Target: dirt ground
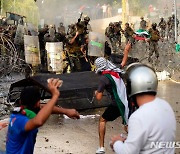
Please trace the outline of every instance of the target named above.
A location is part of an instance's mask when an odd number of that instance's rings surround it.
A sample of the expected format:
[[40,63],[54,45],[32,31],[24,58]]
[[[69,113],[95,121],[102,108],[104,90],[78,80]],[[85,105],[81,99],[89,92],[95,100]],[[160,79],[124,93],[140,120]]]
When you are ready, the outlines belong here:
[[[35,154],[49,154],[49,153],[53,154],[57,153],[58,154],[94,154],[98,146],[98,125],[99,115],[103,114],[104,109],[102,107],[101,109],[97,109],[80,112],[81,115],[83,115],[81,119],[77,120],[68,119],[58,115],[52,115],[45,125],[40,129],[37,138],[37,142],[35,146]],[[170,81],[160,81],[158,88],[158,96],[168,101],[171,105],[176,115],[177,122],[177,126],[176,141],[180,141],[180,95],[179,97],[180,91],[180,84],[175,83]],[[114,152],[109,148],[109,143],[111,136],[123,132],[121,122],[121,117],[116,120],[108,123],[106,129],[107,131],[105,139],[105,146],[107,154],[111,154]],[[180,150],[176,148],[176,154],[180,154]],[[91,116],[95,114],[97,116]]]

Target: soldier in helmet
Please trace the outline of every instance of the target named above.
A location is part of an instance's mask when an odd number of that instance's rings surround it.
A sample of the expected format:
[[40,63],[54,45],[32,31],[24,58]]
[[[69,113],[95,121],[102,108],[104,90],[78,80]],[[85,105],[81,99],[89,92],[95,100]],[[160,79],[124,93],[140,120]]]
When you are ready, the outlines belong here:
[[147,26],[147,23],[144,19],[144,17],[141,17],[140,25],[140,29],[145,30],[146,30]]
[[87,16],[85,17],[84,18],[85,32],[87,34],[89,34],[90,31],[92,31],[91,25],[89,24],[90,20],[91,19]]
[[171,21],[172,23],[172,17],[168,17],[167,26],[167,40],[172,37],[172,26]]
[[157,28],[157,24],[156,23],[152,23],[152,27],[148,30],[150,31],[148,31],[151,37],[150,36],[149,44],[150,50],[148,60],[151,64],[152,62],[151,56],[153,55],[154,51],[157,59],[157,61],[159,57],[158,46],[158,42],[160,38],[160,34]]
[[118,40],[119,48],[121,45],[121,40],[122,36],[121,38],[121,33],[125,32],[124,31],[121,26],[122,25],[122,21],[118,21],[120,22],[115,23],[114,31],[117,39]]
[[86,56],[86,53],[84,53],[84,49],[82,49],[83,47],[86,43],[87,38],[84,27],[84,23],[81,21],[77,23],[69,26],[68,35],[67,33],[66,42],[66,48],[70,63],[71,69],[72,72],[89,71],[89,67],[84,67],[84,65],[88,65],[89,66],[88,62],[85,56]]
[[112,47],[113,53],[115,50],[114,37],[115,36],[114,33],[115,35],[114,31],[115,33],[114,29],[115,31],[114,27],[114,23],[110,22],[108,27],[106,27],[105,31],[105,35],[109,40]]
[[[171,20],[172,34],[173,32],[172,37],[173,35],[175,40],[175,15],[173,13]],[[177,32],[178,34],[178,29],[179,21],[176,17],[176,22],[177,26],[176,24],[177,28]]]
[[161,18],[161,20],[159,24],[158,25],[160,28],[160,34],[161,38],[164,38],[165,37],[166,29],[166,25],[167,25],[165,20],[163,19],[165,18]]
[[124,134],[119,134],[111,138],[110,145],[114,152],[118,154],[126,154],[124,153],[133,154],[137,154],[141,153],[148,154],[146,153],[153,154],[159,154],[161,153],[174,154],[175,150],[175,147],[170,148],[164,145],[163,148],[157,148],[157,146],[152,146],[152,143],[158,144],[158,147],[162,143],[175,143],[176,125],[176,120],[174,112],[172,108],[167,101],[157,97],[157,93],[158,81],[155,71],[151,68],[145,65],[141,64],[132,64],[127,68],[125,81],[126,79],[127,92],[130,98],[138,108],[135,112],[133,112],[128,121],[128,137]]
[[64,36],[65,36],[65,27],[61,21],[58,28],[58,33],[59,33]]
[[128,42],[132,44],[131,45],[134,43],[135,39],[133,37],[134,31],[133,30],[129,25],[129,23],[126,23],[125,26],[124,35],[126,39],[126,44],[128,44]]

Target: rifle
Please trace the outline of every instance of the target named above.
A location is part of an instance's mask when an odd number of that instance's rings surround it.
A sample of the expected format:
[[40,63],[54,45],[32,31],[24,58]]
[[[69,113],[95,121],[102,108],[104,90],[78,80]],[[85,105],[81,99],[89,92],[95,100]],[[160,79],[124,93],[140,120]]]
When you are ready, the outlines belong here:
[[82,11],[78,20],[78,24],[81,20],[82,16],[83,12]]

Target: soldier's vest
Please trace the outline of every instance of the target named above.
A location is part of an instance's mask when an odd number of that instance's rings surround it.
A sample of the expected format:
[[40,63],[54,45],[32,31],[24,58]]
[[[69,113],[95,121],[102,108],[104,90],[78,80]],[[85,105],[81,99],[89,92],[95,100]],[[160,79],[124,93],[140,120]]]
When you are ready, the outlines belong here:
[[160,37],[159,34],[160,33],[156,30],[151,29],[151,33],[149,34],[151,34],[151,38],[149,38],[153,41],[159,41]]
[[134,33],[134,32],[130,27],[126,29],[125,32],[125,37],[128,37],[133,35]]
[[67,49],[69,53],[73,54],[74,53],[81,52],[80,49],[80,47],[78,45],[74,44],[70,45],[67,45]]

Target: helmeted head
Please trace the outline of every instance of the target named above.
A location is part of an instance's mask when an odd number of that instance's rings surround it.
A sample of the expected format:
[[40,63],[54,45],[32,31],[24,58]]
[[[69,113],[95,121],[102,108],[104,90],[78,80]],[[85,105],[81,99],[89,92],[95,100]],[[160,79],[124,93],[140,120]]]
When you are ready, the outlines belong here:
[[122,21],[119,21],[120,26],[122,23]]
[[26,108],[31,110],[35,112],[38,112],[40,110],[40,106],[39,102],[40,104],[41,95],[39,89],[36,87],[27,87],[23,89],[20,95],[21,106],[22,105],[26,107]]
[[83,18],[85,19],[84,20],[85,22],[89,22],[90,20],[91,19],[87,16]]
[[143,20],[144,18],[142,15],[140,19]]
[[109,24],[109,27],[113,27],[114,25],[111,21]]
[[138,63],[132,63],[134,64],[130,64],[127,68],[125,76],[127,85],[127,92],[129,96],[130,97],[131,97],[135,96],[139,94],[149,93],[153,94],[152,93],[156,95],[157,91],[158,81],[155,71],[153,69],[146,65]]
[[63,22],[60,22],[60,26],[63,26]]
[[125,23],[125,27],[129,27],[129,23]]
[[120,69],[114,64],[110,61],[106,59],[103,57],[98,57],[95,61],[94,63],[96,68],[96,73],[99,73],[105,71],[105,70],[117,72],[122,72],[121,69]]
[[156,29],[157,25],[157,23],[152,23],[152,28],[155,29]]

